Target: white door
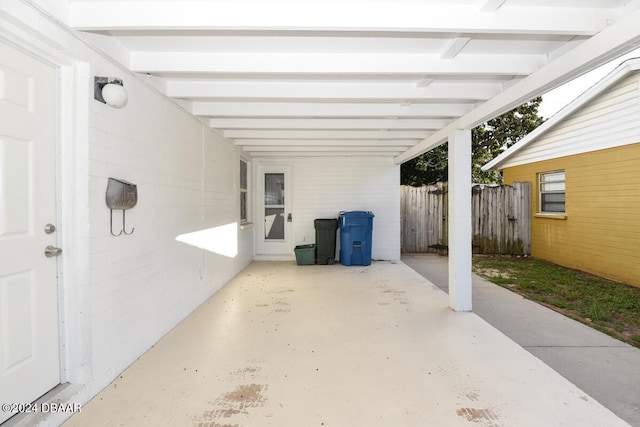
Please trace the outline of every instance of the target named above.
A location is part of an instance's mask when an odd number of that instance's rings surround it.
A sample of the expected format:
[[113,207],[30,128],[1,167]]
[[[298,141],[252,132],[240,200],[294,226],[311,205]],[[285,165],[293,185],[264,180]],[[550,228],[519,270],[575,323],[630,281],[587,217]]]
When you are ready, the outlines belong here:
[[257,218],[259,226],[257,232],[257,253],[273,259],[287,259],[293,256],[292,238],[292,226],[293,220],[291,210],[291,167],[287,166],[265,165],[258,165],[257,170]]
[[[12,47],[0,43],[0,403],[30,403],[60,383],[60,370],[58,324],[57,260],[55,256],[45,257],[45,247],[56,247],[57,234],[51,226],[56,226],[56,147],[55,143],[56,125],[56,69]],[[14,414],[0,411],[0,423]]]

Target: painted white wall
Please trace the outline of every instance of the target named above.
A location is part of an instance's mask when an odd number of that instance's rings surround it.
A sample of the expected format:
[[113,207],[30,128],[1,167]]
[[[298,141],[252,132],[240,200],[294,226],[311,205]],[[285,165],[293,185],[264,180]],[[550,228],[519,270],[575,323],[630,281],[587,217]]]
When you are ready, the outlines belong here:
[[[85,403],[170,330],[253,260],[253,228],[233,228],[229,242],[222,245],[225,249],[237,245],[236,256],[217,254],[175,239],[182,235],[239,222],[239,151],[231,144],[153,88],[150,84],[88,46],[67,29],[27,4],[11,0],[0,4],[0,21],[10,23],[0,28],[0,35],[60,66],[60,119],[59,140],[60,237],[63,244],[61,292],[64,296],[61,307],[65,367],[62,377],[76,385],[71,402]],[[109,210],[104,202],[108,176],[137,183],[139,198],[137,206],[127,212],[127,228],[136,227],[131,236],[112,237],[109,230]],[[117,110],[93,100],[93,79],[96,75],[122,78],[130,101],[124,109]],[[54,426],[70,414],[51,414],[47,422]],[[122,218],[119,212],[113,217],[117,229]]]
[[315,243],[314,218],[338,218],[339,212],[359,210],[373,212],[372,259],[385,260],[396,260],[400,258],[400,167],[394,164],[393,159],[382,157],[333,157],[321,158],[302,157],[298,158],[253,159],[255,164],[264,163],[288,164],[293,167],[292,188],[292,204],[294,245]]
[[[180,235],[239,222],[239,154],[231,144],[209,130],[184,111],[137,79],[124,75],[124,84],[129,95],[129,104],[119,111],[95,101],[90,103],[89,142],[90,278],[92,322],[92,363],[95,383],[98,387],[106,385],[128,365],[250,262],[253,252],[250,230],[238,230],[239,252],[235,258],[208,252],[201,249],[175,240]],[[109,210],[105,205],[104,197],[108,176],[123,179],[138,184],[139,201],[136,207],[127,212],[127,227],[137,227],[133,235],[114,237],[109,232]],[[106,61],[96,58],[92,63],[92,75],[121,76],[122,72]],[[113,219],[116,225],[120,225],[120,214]]]

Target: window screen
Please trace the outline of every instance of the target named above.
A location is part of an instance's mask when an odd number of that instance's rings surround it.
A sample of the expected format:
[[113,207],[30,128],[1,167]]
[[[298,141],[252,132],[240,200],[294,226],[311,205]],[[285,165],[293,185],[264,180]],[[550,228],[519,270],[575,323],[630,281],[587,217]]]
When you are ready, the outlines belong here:
[[545,213],[565,213],[565,171],[554,171],[554,172],[539,173],[540,208],[540,212]]

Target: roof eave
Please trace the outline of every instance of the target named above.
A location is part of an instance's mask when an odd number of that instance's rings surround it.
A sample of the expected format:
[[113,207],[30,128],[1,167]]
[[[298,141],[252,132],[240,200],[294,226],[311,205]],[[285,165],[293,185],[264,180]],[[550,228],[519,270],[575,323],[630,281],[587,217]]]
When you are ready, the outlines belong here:
[[622,63],[611,72],[564,107],[544,123],[515,144],[486,164],[480,168],[484,171],[495,170],[500,170],[503,163],[508,159],[563,121],[568,116],[599,95],[614,84],[633,72],[640,69],[640,58],[632,58]]

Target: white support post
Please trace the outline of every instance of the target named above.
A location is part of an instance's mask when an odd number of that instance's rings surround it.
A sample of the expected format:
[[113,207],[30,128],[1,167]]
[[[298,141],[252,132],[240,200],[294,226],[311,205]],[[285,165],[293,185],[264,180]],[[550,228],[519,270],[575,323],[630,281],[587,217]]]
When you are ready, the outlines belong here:
[[472,251],[471,234],[472,230],[471,201],[471,187],[472,183],[471,166],[472,151],[471,146],[471,129],[453,131],[449,136],[448,143],[448,215],[449,279],[449,303],[451,308],[456,311],[472,311],[472,282],[471,263]]

